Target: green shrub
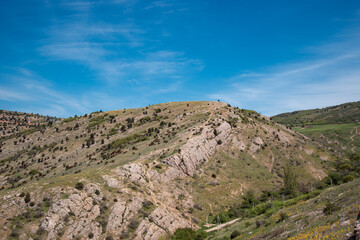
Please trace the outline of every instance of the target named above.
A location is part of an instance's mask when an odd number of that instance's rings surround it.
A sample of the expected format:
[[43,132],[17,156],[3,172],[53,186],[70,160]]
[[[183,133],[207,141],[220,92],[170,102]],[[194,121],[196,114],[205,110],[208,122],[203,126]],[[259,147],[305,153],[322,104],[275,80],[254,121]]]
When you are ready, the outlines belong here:
[[295,196],[297,195],[297,187],[298,185],[297,180],[293,167],[289,164],[284,167],[284,189],[283,187],[284,192],[286,195]]
[[24,198],[25,203],[29,203],[31,200],[29,192],[28,194],[27,192]]
[[105,240],[112,240],[115,239],[111,236],[113,235],[107,235],[109,236],[106,236]]
[[324,214],[326,215],[330,215],[335,212],[340,210],[340,207],[339,207],[334,204],[335,203],[327,202],[323,210]]
[[347,175],[343,177],[342,181],[345,183],[349,182],[355,179],[354,178],[352,175]]
[[175,231],[172,237],[172,240],[194,240],[196,236],[195,231],[190,228],[180,228]]
[[283,212],[281,212],[279,216],[280,216],[280,221],[282,222],[288,218],[288,217],[287,213]]
[[75,186],[75,188],[79,190],[83,190],[84,188],[84,184],[81,182],[77,182]]
[[132,219],[129,224],[128,227],[133,230],[136,230],[139,224],[139,223],[136,219]]
[[352,167],[348,164],[342,164],[339,168],[339,170],[350,170],[351,168]]
[[241,235],[241,233],[237,230],[235,230],[231,233],[230,238],[233,239]]
[[330,172],[328,176],[328,177],[325,178],[325,183],[329,185],[333,184],[334,185],[340,184],[341,179],[341,175],[339,173],[335,172]]
[[207,237],[207,233],[205,231],[201,230],[197,232],[196,235],[195,240],[205,240]]
[[29,173],[29,175],[34,175],[39,174],[39,171],[35,169],[32,169]]

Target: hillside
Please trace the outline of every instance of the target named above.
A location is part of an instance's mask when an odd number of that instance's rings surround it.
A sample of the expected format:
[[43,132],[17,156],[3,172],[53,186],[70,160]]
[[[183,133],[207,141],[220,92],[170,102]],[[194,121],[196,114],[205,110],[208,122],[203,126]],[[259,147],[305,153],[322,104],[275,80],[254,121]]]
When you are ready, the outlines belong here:
[[334,155],[342,158],[351,156],[351,155],[360,153],[360,102],[353,102],[320,109],[306,110],[280,114],[272,117],[272,120],[295,130],[311,138],[323,148],[330,152]]
[[160,104],[141,108],[92,113],[84,116],[70,118],[43,125],[42,131],[24,132],[1,138],[0,169],[1,228],[0,235],[2,239],[56,239],[101,239],[157,239],[169,237],[176,229],[189,227],[195,229],[213,221],[213,216],[241,202],[244,194],[252,189],[257,197],[264,191],[277,191],[283,186],[284,166],[291,165],[301,186],[306,189],[319,184],[331,169],[333,158],[302,135],[272,121],[253,111],[235,108],[220,102],[178,102]]
[[[299,198],[295,203],[289,203],[292,205],[275,212],[271,211],[256,217],[240,219],[235,223],[223,229],[211,233],[208,239],[230,239],[231,236],[238,236],[231,239],[284,239],[297,240],[304,239],[348,239],[352,234],[354,230],[354,225],[360,210],[360,178],[349,183],[327,189],[319,195],[308,200]],[[271,202],[274,208],[280,202]],[[287,200],[284,205],[289,204]]]
[[360,122],[360,101],[356,102],[351,102],[329,107],[318,109],[312,109],[308,110],[296,111],[288,113],[283,113],[272,117],[273,120],[286,126],[292,127],[295,126],[314,125],[337,124],[353,123]]
[[46,125],[50,125],[58,120],[56,117],[44,116],[37,114],[33,114],[17,112],[12,111],[0,110],[0,136],[1,140],[6,139],[6,137],[11,137],[15,135],[24,135],[29,134],[42,129]]

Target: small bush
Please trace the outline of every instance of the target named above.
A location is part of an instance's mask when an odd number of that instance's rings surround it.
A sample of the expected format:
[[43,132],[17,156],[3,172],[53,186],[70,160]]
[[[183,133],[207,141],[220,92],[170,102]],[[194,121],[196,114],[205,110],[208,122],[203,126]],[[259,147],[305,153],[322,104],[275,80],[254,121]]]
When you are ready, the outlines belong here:
[[127,231],[123,231],[120,235],[120,239],[124,239],[129,237],[129,233]]
[[136,230],[139,224],[139,223],[136,219],[132,219],[129,224],[128,227],[133,230]]
[[190,228],[181,228],[176,230],[172,237],[172,240],[191,240],[195,239],[196,236],[195,231]]
[[342,180],[343,180],[344,183],[350,182],[350,181],[354,180],[354,177],[351,175],[348,175],[344,176]]
[[205,240],[207,237],[207,233],[205,231],[201,230],[200,232],[199,230],[196,234],[195,240]]
[[10,236],[16,238],[19,236],[19,233],[17,229],[15,228],[14,228],[11,233]]
[[230,238],[233,239],[241,235],[241,233],[237,230],[235,230],[231,233]]
[[77,182],[75,186],[76,189],[79,190],[83,190],[84,188],[84,184],[81,182]]
[[107,235],[109,236],[106,236],[105,240],[113,240],[113,239],[112,235]]
[[283,212],[281,212],[280,215],[280,221],[282,222],[288,218],[288,217],[287,213]]
[[29,203],[31,200],[29,192],[28,194],[27,192],[24,198],[25,203]]
[[334,203],[328,202],[327,202],[325,207],[324,207],[323,211],[325,215],[330,215],[335,212],[340,210],[340,207],[336,206]]
[[203,210],[201,206],[202,205],[196,204],[194,204],[194,208],[199,210],[202,211]]
[[264,226],[264,221],[260,220],[256,220],[255,224],[257,229],[258,228],[260,228],[263,224]]
[[91,239],[95,236],[94,235],[93,233],[89,233],[88,236],[89,239]]

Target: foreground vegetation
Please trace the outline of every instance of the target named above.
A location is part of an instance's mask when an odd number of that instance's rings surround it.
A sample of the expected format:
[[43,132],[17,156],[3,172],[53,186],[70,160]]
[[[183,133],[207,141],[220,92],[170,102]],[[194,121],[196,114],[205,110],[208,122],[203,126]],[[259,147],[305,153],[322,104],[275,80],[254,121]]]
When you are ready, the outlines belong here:
[[[348,162],[343,162],[340,161],[334,162],[334,170],[330,172],[328,176],[310,188],[305,188],[297,183],[294,173],[291,167],[285,167],[284,172],[284,185],[278,192],[265,191],[260,195],[256,197],[251,189],[247,192],[237,204],[225,211],[209,215],[209,220],[213,225],[225,223],[235,219],[241,219],[231,225],[226,226],[220,231],[216,232],[211,230],[211,228],[204,227],[196,232],[191,229],[180,229],[174,233],[172,239],[187,239],[191,240],[210,239],[256,239],[260,238],[321,239],[339,239],[344,237],[348,233],[352,231],[352,226],[360,209],[360,199],[357,198],[360,192],[359,179],[353,180],[360,177],[360,155],[353,155]],[[304,226],[300,231],[296,231],[296,225],[301,221]],[[318,219],[313,213],[321,214],[324,217]],[[302,220],[303,217],[311,220]],[[353,192],[351,188],[356,186]],[[344,195],[346,195],[342,198],[338,198]],[[317,206],[312,209],[313,205]]]

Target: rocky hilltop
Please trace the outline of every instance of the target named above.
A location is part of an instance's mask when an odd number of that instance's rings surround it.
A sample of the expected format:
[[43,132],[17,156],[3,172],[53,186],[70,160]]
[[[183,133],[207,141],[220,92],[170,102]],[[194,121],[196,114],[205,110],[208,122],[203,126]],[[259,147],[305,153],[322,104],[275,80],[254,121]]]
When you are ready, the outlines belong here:
[[308,138],[281,125],[253,111],[235,108],[220,102],[178,102],[161,104],[135,109],[126,109],[107,112],[99,112],[52,122],[35,131],[27,131],[0,138],[0,205],[1,217],[0,239],[33,239],[165,239],[179,228],[189,228],[196,229],[209,222],[215,213],[226,210],[240,200],[249,189],[258,194],[265,190],[278,190],[283,184],[283,169],[285,165],[293,165],[298,181],[305,187],[313,186],[327,175],[332,157],[312,144]]

